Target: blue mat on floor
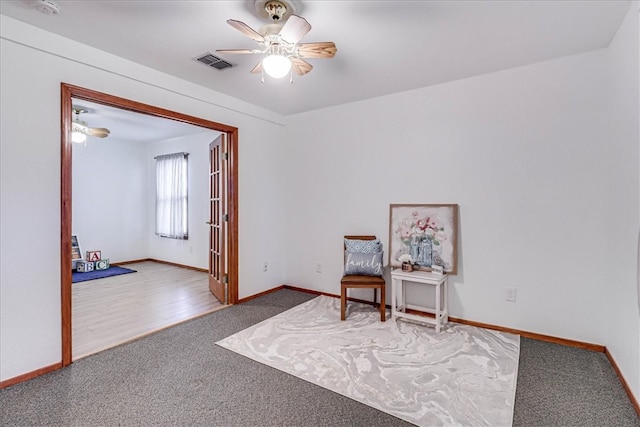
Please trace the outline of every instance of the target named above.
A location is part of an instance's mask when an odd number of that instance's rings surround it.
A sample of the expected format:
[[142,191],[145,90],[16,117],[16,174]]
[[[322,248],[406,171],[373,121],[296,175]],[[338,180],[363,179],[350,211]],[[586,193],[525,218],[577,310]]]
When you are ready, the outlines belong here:
[[86,272],[72,272],[72,283],[74,283],[97,279],[108,277],[137,272],[135,270],[116,266],[112,266],[105,270],[97,270]]

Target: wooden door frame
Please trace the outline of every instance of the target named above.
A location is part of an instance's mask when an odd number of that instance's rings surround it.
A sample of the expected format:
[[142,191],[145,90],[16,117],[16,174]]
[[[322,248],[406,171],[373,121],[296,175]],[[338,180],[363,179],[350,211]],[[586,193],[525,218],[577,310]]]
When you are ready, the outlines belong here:
[[229,219],[228,224],[228,256],[229,304],[237,303],[238,294],[238,128],[130,100],[61,82],[61,226],[60,230],[61,254],[61,311],[62,345],[62,367],[72,364],[72,272],[71,268],[72,200],[72,147],[71,134],[72,112],[72,98],[94,102],[121,109],[186,123],[225,133],[228,139],[228,162],[227,203]]

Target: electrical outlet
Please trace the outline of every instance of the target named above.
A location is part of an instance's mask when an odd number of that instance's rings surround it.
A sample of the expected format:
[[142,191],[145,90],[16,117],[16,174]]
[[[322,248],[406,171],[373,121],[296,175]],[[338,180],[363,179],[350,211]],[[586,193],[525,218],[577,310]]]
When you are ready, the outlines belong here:
[[316,264],[316,272],[318,273],[322,273],[322,263],[318,262]]
[[505,296],[505,300],[508,301],[512,302],[516,302],[516,288],[508,287],[504,289]]
[[263,266],[263,272],[267,272],[268,271],[268,267],[269,267],[268,261],[264,261]]

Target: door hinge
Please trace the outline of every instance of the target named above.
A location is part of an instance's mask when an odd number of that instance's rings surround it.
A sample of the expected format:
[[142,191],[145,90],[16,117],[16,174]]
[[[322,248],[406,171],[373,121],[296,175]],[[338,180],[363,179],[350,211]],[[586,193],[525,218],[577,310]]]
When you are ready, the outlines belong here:
[[227,214],[223,214],[222,219],[224,221],[229,221],[229,215]]
[[224,152],[222,155],[222,157],[224,160],[228,160],[229,156],[228,152]]

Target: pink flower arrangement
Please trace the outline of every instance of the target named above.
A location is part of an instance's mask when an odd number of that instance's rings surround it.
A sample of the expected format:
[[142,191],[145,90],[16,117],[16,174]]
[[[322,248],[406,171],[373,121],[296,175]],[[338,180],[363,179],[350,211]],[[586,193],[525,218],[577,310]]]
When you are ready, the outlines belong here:
[[444,228],[439,224],[435,218],[429,216],[421,217],[418,211],[414,211],[409,218],[400,221],[395,231],[399,235],[400,239],[405,245],[409,245],[414,236],[421,237],[427,237],[432,243],[432,245],[438,246],[443,241],[447,239],[447,235]]

